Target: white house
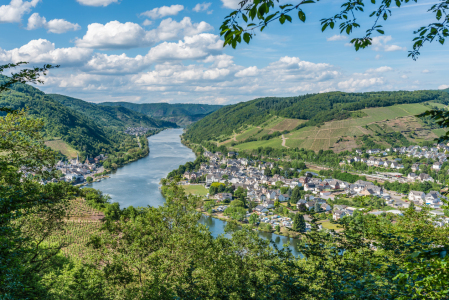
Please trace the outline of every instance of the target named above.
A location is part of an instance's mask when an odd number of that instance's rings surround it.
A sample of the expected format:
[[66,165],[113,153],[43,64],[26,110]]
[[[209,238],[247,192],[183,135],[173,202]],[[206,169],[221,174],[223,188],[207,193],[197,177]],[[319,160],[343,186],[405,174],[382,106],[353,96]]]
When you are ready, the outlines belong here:
[[424,203],[425,198],[425,194],[424,192],[416,191],[410,191],[409,196],[408,194],[408,199],[411,201],[419,201],[420,203]]

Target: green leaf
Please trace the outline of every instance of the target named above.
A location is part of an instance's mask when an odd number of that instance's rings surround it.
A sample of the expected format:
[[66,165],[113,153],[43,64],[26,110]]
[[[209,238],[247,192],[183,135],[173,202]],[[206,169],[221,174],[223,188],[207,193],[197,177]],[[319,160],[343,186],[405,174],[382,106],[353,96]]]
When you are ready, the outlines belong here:
[[248,44],[249,44],[251,37],[252,36],[248,33],[246,31],[243,35],[243,40]]
[[324,25],[321,30],[322,30],[323,33],[324,31],[328,26],[327,22],[325,25],[324,23]]
[[279,19],[280,23],[283,24],[285,23],[285,19],[286,21],[285,15],[282,14]]
[[245,22],[248,22],[248,19],[246,15],[244,14],[242,14],[242,17]]
[[377,29],[377,32],[381,33],[379,34],[384,34],[384,31],[379,29]]
[[306,18],[306,17],[305,13],[301,10],[299,12],[298,10],[298,15],[299,19],[303,22],[305,22]]
[[287,15],[285,15],[286,20],[289,20],[287,21],[292,22],[292,20],[291,16]]

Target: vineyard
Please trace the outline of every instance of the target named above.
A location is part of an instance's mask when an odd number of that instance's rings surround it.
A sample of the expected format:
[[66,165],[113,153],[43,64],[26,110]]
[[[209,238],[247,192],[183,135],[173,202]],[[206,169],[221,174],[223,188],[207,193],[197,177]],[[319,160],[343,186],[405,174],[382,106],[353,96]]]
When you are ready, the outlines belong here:
[[77,198],[72,200],[71,199],[68,209],[68,216],[66,222],[66,226],[63,230],[56,233],[47,240],[50,244],[56,243],[68,245],[61,250],[65,256],[77,260],[83,260],[93,254],[92,249],[86,246],[87,243],[92,235],[99,232],[102,224],[100,220],[104,217],[103,213],[88,206],[83,198]]

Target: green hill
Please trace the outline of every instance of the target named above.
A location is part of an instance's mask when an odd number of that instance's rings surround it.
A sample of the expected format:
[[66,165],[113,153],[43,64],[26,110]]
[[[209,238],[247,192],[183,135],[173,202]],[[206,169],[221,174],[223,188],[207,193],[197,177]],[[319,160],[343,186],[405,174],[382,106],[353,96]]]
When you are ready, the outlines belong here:
[[178,127],[175,123],[167,121],[154,119],[144,114],[119,106],[111,106],[97,105],[79,99],[57,94],[49,94],[47,95],[65,106],[70,108],[91,118],[103,126],[108,127],[114,127],[118,129],[122,129],[126,127],[145,127],[150,128],[173,127]]
[[[15,84],[7,91],[1,94],[0,101],[0,106],[15,109],[26,109],[31,117],[43,118],[45,124],[43,130],[44,137],[47,145],[69,157],[75,156],[79,153],[83,156],[87,155],[92,156],[101,153],[111,153],[119,150],[121,144],[130,137],[119,131],[115,126],[124,128],[128,123],[124,121],[120,122],[120,120],[125,118],[112,110],[109,116],[106,112],[110,109],[108,108],[98,111],[98,115],[94,114],[80,112],[80,110],[66,106],[55,100],[38,89],[29,85],[21,84]],[[175,124],[162,121],[153,121],[145,116],[138,116],[146,120],[148,125],[152,124],[161,127],[169,125],[176,126]],[[76,99],[74,106],[79,106],[90,107],[89,103]],[[113,122],[113,126],[104,126],[108,120]],[[110,118],[105,120],[98,119],[101,111],[101,117]],[[136,118],[135,113],[131,111],[131,115]],[[2,76],[0,80],[5,80],[6,77]]]
[[433,139],[441,134],[440,130],[427,120],[416,119],[415,115],[434,107],[444,107],[449,101],[449,94],[439,91],[424,91],[408,92],[400,91],[398,92],[361,93],[345,93],[337,92],[286,98],[263,98],[224,107],[192,125],[184,136],[188,140],[197,143],[212,141],[239,150],[248,150],[260,147],[287,148],[292,148],[296,147],[317,150],[328,150],[341,151],[357,147],[380,145],[394,145],[408,143],[416,143]]
[[106,102],[98,104],[102,106],[120,106],[149,116],[155,118],[177,123],[180,126],[186,126],[203,118],[209,114],[219,109],[224,106],[218,105],[192,104],[179,104],[157,103],[139,104],[124,102]]

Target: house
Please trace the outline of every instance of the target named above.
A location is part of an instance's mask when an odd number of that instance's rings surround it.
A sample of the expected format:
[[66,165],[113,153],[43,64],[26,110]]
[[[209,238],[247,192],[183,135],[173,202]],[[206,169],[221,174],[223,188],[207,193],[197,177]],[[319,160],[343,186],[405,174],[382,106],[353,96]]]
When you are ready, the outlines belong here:
[[310,201],[305,204],[307,209],[310,211],[310,210],[314,209],[314,208],[316,202],[314,201]]
[[254,210],[255,211],[261,213],[265,213],[269,211],[265,206],[259,205],[255,207]]
[[366,151],[368,154],[376,154],[380,152],[380,150],[378,149],[370,149]]
[[333,218],[334,220],[338,220],[345,216],[346,215],[345,211],[337,210],[336,209],[333,213]]
[[432,169],[438,171],[441,169],[442,164],[438,162],[436,162],[432,165]]
[[279,197],[279,201],[282,202],[288,201],[290,198],[291,197],[287,194],[280,194]]
[[422,204],[423,203],[425,198],[425,194],[424,192],[416,191],[410,191],[409,196],[408,194],[408,199],[411,201],[418,201]]
[[215,195],[214,194],[214,198],[220,201],[228,200],[232,200],[232,194],[230,193],[219,193]]
[[315,184],[310,182],[311,183],[306,183],[304,186],[304,191],[314,191],[316,187]]
[[238,154],[234,153],[236,152],[231,151],[230,152],[229,151],[227,155],[228,157],[232,157]]
[[262,205],[263,206],[267,208],[267,209],[275,207],[274,206],[274,201],[273,201],[267,200],[269,201],[264,201]]
[[411,168],[413,172],[415,172],[419,170],[419,164],[415,163],[417,164],[412,164]]
[[423,182],[427,181],[432,182],[435,180],[432,177],[425,173],[422,173],[418,176],[420,181]]
[[356,151],[356,153],[360,155],[363,154],[363,151],[359,149],[354,150]]
[[340,185],[339,181],[335,180],[330,180],[332,181],[328,182],[329,186],[333,189],[340,189]]
[[331,206],[329,204],[325,203],[323,204],[321,204],[321,210],[327,212],[332,210]]
[[407,179],[412,180],[417,180],[419,177],[414,173],[409,173],[407,177]]

